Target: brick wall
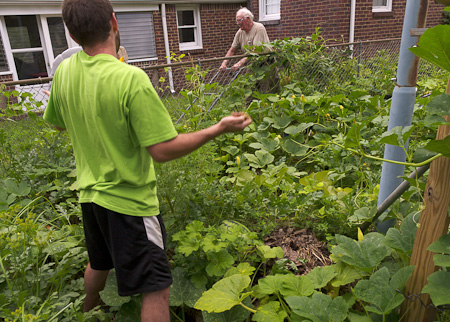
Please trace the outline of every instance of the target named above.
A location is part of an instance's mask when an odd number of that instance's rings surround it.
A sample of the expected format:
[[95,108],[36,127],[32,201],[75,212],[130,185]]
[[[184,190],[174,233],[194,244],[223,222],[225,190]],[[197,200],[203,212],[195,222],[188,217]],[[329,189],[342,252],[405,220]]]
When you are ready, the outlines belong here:
[[[200,6],[200,15],[202,34],[203,49],[195,50],[186,50],[180,51],[176,18],[176,9],[175,5],[166,5],[166,19],[170,51],[177,55],[184,54],[195,59],[200,58],[223,57],[226,53],[231,45],[235,33],[238,29],[235,20],[235,13],[240,8],[240,4],[204,4]],[[159,64],[165,64],[166,58],[163,33],[161,11],[153,12],[156,43]]]
[[[323,0],[319,1],[315,0],[281,0],[281,20],[274,24],[266,23],[266,29],[271,40],[273,39],[289,37],[305,37],[310,35],[315,32],[316,27],[320,27],[322,35],[325,39],[331,39],[348,41],[350,25],[350,0],[339,0],[331,1]],[[406,0],[393,0],[393,9],[391,13],[372,13],[372,6],[373,0],[358,0],[356,3],[355,36],[354,37],[355,41],[364,40],[371,40],[401,37],[402,32]],[[434,1],[429,1],[427,17],[427,27],[433,27],[441,22],[443,6],[435,3]],[[248,0],[248,8],[255,14],[255,21],[258,21],[258,0]]]

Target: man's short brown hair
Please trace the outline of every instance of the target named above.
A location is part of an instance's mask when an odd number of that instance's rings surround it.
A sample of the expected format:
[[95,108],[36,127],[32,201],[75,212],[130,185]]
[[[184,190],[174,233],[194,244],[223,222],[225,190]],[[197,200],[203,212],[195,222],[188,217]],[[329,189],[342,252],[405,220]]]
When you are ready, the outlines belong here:
[[91,46],[105,41],[108,37],[112,26],[111,25],[110,20],[113,13],[113,8],[109,0],[64,0],[62,7],[62,13],[63,19],[70,33],[81,46]]

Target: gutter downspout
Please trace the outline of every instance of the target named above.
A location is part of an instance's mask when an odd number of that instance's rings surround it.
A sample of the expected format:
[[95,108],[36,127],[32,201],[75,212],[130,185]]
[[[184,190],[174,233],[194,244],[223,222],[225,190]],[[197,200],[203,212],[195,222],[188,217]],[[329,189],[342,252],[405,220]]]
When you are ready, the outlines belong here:
[[348,43],[352,43],[354,42],[355,24],[355,18],[356,4],[356,0],[351,0],[350,19],[350,24],[349,39]]
[[[167,29],[166,12],[166,8],[165,3],[162,3],[161,6],[162,25],[163,29],[163,35],[165,47],[166,60],[167,64],[171,64],[170,56],[170,51],[168,33]],[[175,92],[174,88],[172,71],[171,67],[168,68],[169,84],[171,93]]]
[[[428,4],[428,0],[407,0],[406,4],[398,66],[397,73],[397,83],[393,91],[392,99],[389,118],[388,131],[398,126],[405,127],[411,125],[416,95],[416,86],[419,58],[409,51],[409,48],[417,44],[420,36],[414,36],[410,34],[410,30],[412,29],[425,27]],[[399,177],[404,175],[405,166],[384,162],[382,168],[377,207],[380,206],[391,193],[401,184],[402,179]],[[406,158],[405,152],[401,147],[385,144],[384,159],[404,162]],[[396,221],[394,218],[383,222],[377,222],[377,228],[380,233],[386,234],[387,230],[395,225]],[[408,142],[404,148],[408,149]]]

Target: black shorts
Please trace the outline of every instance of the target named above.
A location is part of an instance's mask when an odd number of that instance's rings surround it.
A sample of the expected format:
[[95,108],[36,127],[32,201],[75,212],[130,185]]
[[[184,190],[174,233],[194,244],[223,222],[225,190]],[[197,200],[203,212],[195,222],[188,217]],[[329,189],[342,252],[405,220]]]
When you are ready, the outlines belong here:
[[115,268],[119,295],[123,296],[158,291],[169,287],[172,283],[172,278],[170,268],[165,250],[166,240],[166,231],[160,215],[156,216],[140,217],[121,214],[110,210],[93,203],[82,203],[84,229],[91,268],[95,270],[107,270]]

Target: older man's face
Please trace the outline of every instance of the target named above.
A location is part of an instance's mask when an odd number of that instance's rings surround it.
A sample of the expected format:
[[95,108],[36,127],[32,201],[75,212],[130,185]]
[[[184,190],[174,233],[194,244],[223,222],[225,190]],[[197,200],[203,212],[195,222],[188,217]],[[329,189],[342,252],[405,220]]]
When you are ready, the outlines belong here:
[[236,22],[238,26],[239,26],[241,30],[247,30],[250,24],[250,18],[246,17],[243,16],[245,15],[240,14],[238,15],[236,15]]

